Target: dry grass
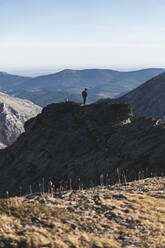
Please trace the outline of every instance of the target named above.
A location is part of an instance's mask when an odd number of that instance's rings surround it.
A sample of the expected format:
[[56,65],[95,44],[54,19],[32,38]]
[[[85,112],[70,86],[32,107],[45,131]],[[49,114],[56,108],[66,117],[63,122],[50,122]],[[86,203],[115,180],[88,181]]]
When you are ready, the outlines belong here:
[[31,224],[36,219],[38,219],[38,221],[43,219],[44,221],[44,216],[46,216],[46,218],[62,217],[66,217],[66,212],[64,209],[55,207],[56,206],[49,206],[41,204],[37,203],[39,204],[32,203],[34,204],[27,203],[22,201],[22,199],[16,198],[13,198],[9,199],[1,199],[0,202],[0,215],[4,215],[4,214],[15,218],[19,220],[20,220],[21,223],[27,224]]
[[0,247],[5,248],[13,247],[30,248],[46,247],[71,248],[116,248],[125,247],[130,248],[134,247],[155,248],[165,248],[165,178],[151,178],[130,183],[126,186],[116,185],[112,187],[107,187],[101,186],[86,190],[71,191],[67,191],[54,196],[46,194],[42,196],[36,195],[25,197],[4,199],[0,200]]

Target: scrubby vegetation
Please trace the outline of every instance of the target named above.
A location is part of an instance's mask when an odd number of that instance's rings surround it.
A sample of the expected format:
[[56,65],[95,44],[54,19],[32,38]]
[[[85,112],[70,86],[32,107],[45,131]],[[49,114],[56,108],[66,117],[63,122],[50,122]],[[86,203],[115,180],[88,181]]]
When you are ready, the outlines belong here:
[[165,228],[165,178],[149,178],[122,185],[118,184],[113,186],[100,186],[84,190],[79,190],[75,191],[71,190],[52,194],[46,194],[36,193],[28,195],[24,197],[17,197],[0,200],[0,247],[22,247],[35,248],[39,247],[78,248],[90,247],[95,248],[141,247],[150,248],[161,248],[165,247],[165,238],[164,234]]

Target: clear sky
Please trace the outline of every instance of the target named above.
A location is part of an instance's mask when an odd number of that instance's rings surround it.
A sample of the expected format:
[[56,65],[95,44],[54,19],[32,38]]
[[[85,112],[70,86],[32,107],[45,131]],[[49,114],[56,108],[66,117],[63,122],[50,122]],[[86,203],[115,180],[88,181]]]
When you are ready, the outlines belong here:
[[17,68],[90,68],[108,68],[165,67],[165,0],[0,0],[0,69]]

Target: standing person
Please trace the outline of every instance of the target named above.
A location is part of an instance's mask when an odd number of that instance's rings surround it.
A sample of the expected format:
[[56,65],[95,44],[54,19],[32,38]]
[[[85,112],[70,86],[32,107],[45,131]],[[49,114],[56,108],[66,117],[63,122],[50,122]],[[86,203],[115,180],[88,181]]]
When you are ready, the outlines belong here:
[[83,102],[85,106],[87,94],[87,88],[84,88],[86,89],[82,91]]

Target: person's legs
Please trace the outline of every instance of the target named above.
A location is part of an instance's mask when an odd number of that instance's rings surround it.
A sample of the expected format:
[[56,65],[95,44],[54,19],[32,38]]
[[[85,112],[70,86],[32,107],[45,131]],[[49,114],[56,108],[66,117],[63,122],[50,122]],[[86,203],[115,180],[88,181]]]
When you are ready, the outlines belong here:
[[86,97],[82,98],[84,99],[84,106],[86,102]]

